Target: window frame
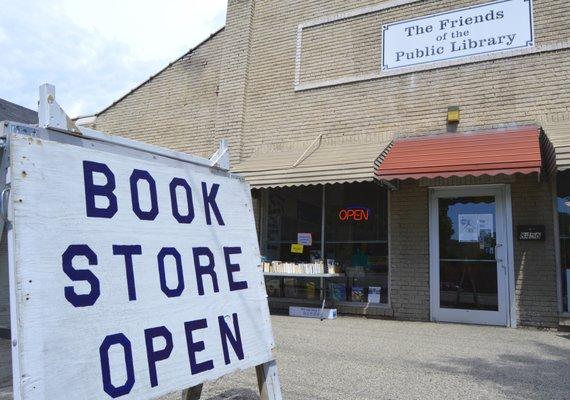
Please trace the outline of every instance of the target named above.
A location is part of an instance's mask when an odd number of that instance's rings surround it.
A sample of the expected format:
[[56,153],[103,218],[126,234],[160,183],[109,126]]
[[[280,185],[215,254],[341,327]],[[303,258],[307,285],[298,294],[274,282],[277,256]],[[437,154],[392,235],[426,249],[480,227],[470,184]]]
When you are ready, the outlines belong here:
[[[368,307],[391,309],[391,211],[390,209],[391,195],[390,191],[378,185],[378,190],[386,190],[386,195],[385,197],[386,239],[377,242],[382,243],[386,242],[387,254],[387,303],[375,303],[347,301],[337,301],[327,300],[336,306],[351,307],[357,307],[361,308]],[[276,188],[267,188],[262,191],[261,202],[261,206],[262,210],[261,214],[260,243],[263,255],[267,254],[268,246],[267,234],[268,212],[268,202],[270,191]],[[322,196],[321,205],[321,223],[320,252],[324,258],[326,245],[326,220],[325,222],[327,199],[326,190],[327,184],[318,185],[321,189]],[[326,288],[324,287],[326,278],[320,278],[321,292]],[[340,183],[349,185],[366,183],[368,182],[345,182],[347,183]],[[299,186],[294,188],[298,190],[303,190],[304,186]],[[290,298],[293,302],[300,299]],[[288,298],[279,297],[280,300]],[[344,279],[349,279],[346,275]]]
[[[554,179],[551,180],[551,189],[553,194],[552,198],[553,212],[554,237],[555,259],[557,271],[556,276],[557,293],[558,311],[559,315],[565,317],[570,317],[570,307],[568,311],[564,311],[564,302],[563,283],[562,281],[563,277],[561,248],[560,215],[558,208],[558,201],[559,195],[558,191],[559,175],[566,171],[557,171],[554,175]],[[570,174],[568,170],[567,174]]]

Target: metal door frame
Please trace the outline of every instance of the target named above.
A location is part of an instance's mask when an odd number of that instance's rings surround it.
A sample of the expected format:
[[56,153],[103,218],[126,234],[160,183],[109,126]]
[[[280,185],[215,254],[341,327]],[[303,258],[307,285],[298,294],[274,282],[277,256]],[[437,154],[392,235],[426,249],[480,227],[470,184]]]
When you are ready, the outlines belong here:
[[[514,286],[514,261],[512,215],[511,194],[510,185],[502,184],[494,185],[476,185],[441,187],[429,187],[429,231],[430,253],[430,320],[438,321],[498,325],[503,326],[516,327],[515,291]],[[501,300],[505,310],[504,322],[499,313],[493,321],[493,312],[474,310],[461,310],[441,309],[439,299],[439,217],[438,202],[439,198],[451,197],[474,196],[495,196],[496,206],[496,228],[498,233],[500,228],[504,239],[502,257],[506,272],[504,288],[498,288],[500,297],[499,302],[501,308]],[[459,315],[463,313],[463,319]]]

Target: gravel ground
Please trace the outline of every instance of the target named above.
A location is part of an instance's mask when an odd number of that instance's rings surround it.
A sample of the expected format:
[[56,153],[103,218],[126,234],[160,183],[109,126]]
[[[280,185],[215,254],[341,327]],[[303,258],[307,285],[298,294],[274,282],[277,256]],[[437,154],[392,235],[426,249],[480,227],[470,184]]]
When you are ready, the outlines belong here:
[[[461,325],[375,320],[345,317],[325,321],[277,316],[272,318],[276,344],[275,354],[279,367],[284,400],[435,399],[570,399],[570,333]],[[258,400],[255,371],[251,369],[205,384],[202,399],[213,400]],[[180,400],[180,393],[174,393],[159,400]]]
[[[276,344],[275,353],[279,367],[284,400],[351,399],[564,399],[570,398],[570,333],[561,332],[431,323],[391,321],[344,317],[331,321],[274,316],[272,320]],[[233,399],[257,399],[255,370],[248,370],[205,384],[202,398],[210,400]],[[160,400],[180,400],[179,394],[173,394]]]

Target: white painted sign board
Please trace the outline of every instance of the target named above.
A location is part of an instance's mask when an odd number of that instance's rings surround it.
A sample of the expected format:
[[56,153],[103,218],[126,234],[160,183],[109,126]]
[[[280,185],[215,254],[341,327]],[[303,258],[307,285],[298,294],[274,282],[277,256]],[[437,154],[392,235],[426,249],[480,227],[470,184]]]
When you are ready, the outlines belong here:
[[13,133],[9,139],[10,167],[8,178],[11,184],[9,218],[12,222],[8,237],[11,256],[11,296],[15,399],[149,399],[194,386],[237,370],[257,366],[272,360],[273,341],[254,222],[249,185],[225,171],[157,156],[134,157],[92,149],[88,140],[70,137],[71,144]]
[[399,22],[384,25],[382,29],[382,70],[387,71],[427,64],[442,63],[453,60],[462,60],[468,63],[473,56],[534,47],[533,10],[532,0],[501,0],[494,2]]

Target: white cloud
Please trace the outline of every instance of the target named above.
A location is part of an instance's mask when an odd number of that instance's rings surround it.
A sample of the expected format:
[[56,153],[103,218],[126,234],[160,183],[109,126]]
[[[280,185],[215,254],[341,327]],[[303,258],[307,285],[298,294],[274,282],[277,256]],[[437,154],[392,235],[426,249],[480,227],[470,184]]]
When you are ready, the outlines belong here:
[[84,1],[70,0],[44,1],[40,0],[24,1],[0,0],[0,52],[2,59],[0,66],[0,97],[34,109],[36,108],[38,86],[46,81],[56,85],[58,101],[71,116],[92,113],[100,110],[200,42],[224,24],[226,0],[173,0],[151,1],[117,0],[94,0]]

